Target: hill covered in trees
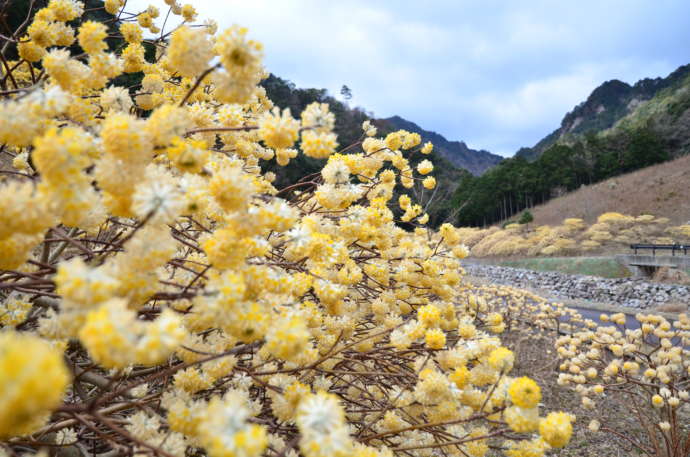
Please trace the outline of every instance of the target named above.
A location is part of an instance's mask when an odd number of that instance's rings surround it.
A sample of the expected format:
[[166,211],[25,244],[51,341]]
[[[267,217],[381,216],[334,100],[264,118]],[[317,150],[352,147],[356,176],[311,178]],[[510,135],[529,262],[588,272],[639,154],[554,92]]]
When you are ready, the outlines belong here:
[[619,81],[610,81],[597,88],[586,101],[565,116],[560,128],[542,140],[533,148],[519,150],[515,157],[505,160],[479,177],[465,176],[459,184],[451,206],[460,209],[457,224],[469,226],[483,226],[505,220],[522,211],[584,186],[684,155],[690,150],[690,64],[681,67],[666,78],[646,79],[631,86]]
[[587,99],[575,107],[562,118],[560,127],[549,134],[532,147],[521,148],[515,155],[533,161],[549,147],[557,143],[567,143],[576,140],[579,136],[592,132],[598,133],[611,128],[625,117],[634,114],[637,108],[659,95],[662,99],[684,86],[684,81],[690,73],[690,64],[680,67],[664,78],[645,78],[632,85],[614,79],[603,83],[592,92]]

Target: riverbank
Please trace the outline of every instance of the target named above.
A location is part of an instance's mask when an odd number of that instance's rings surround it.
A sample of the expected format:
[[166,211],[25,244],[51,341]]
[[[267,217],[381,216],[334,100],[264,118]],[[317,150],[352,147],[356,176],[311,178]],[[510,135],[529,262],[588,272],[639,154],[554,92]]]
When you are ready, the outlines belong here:
[[589,302],[605,306],[618,307],[629,309],[680,312],[686,311],[690,302],[690,286],[658,283],[635,278],[606,278],[584,275],[571,275],[557,272],[539,271],[467,262],[463,266],[469,276],[492,283],[508,285],[529,290],[554,300],[569,300]]

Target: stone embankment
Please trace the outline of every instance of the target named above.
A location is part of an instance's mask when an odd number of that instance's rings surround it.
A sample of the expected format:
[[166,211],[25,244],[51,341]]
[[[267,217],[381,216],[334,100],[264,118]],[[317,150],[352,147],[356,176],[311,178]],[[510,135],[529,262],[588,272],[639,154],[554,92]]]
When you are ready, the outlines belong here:
[[690,304],[690,286],[650,282],[642,279],[630,278],[610,279],[591,276],[562,274],[557,272],[545,272],[498,266],[466,263],[464,267],[468,275],[485,279],[489,282],[545,292],[554,299],[586,300],[598,303],[608,304],[640,309],[652,309],[672,304],[681,306]]

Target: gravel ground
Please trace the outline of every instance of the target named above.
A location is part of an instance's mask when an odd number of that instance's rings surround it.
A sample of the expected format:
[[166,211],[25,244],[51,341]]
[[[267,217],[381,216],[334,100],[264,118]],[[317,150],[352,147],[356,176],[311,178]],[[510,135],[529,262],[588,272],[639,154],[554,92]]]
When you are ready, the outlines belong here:
[[462,264],[468,275],[481,278],[486,282],[508,285],[529,290],[539,290],[541,295],[558,301],[571,300],[583,300],[603,304],[638,309],[653,310],[672,307],[679,308],[670,311],[681,312],[687,309],[690,299],[690,286],[682,285],[656,283],[634,278],[620,278],[614,279],[580,275],[571,275],[554,272],[544,272],[522,269],[479,264],[468,261]]

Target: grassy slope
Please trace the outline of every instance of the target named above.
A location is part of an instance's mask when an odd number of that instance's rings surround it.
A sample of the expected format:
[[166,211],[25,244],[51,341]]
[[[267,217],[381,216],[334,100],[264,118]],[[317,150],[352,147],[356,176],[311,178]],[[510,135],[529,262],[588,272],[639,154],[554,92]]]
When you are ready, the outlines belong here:
[[593,185],[584,187],[531,209],[536,225],[559,225],[566,217],[578,217],[583,219],[589,224],[593,223],[600,214],[613,211],[635,216],[645,214],[668,217],[674,225],[680,225],[690,220],[690,155],[613,178]]

